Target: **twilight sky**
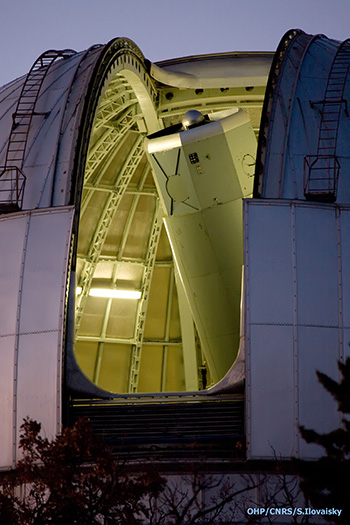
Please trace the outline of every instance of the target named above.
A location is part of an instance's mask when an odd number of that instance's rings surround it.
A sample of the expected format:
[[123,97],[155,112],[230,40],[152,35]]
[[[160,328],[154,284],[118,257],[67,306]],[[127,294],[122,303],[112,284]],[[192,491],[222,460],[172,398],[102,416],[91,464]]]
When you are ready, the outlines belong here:
[[27,72],[37,57],[47,49],[73,48],[78,51],[83,50],[96,43],[105,43],[115,37],[122,36],[131,38],[141,49],[146,57],[154,62],[165,59],[198,54],[232,51],[274,51],[284,33],[290,28],[299,28],[311,34],[322,33],[333,39],[344,40],[350,36],[350,0],[259,0],[0,0],[0,86]]

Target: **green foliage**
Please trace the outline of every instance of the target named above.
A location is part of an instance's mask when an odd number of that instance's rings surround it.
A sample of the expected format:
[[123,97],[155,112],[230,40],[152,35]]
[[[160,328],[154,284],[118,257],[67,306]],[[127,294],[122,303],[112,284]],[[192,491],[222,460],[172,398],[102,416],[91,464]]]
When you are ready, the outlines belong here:
[[93,433],[89,421],[81,419],[71,428],[64,428],[61,435],[51,442],[40,435],[41,425],[27,418],[23,423],[20,444],[24,458],[19,462],[15,471],[5,476],[0,482],[2,490],[0,494],[0,522],[9,525],[79,524],[86,525],[101,523],[110,524],[136,525],[142,523],[147,509],[143,501],[150,497],[157,497],[164,485],[164,480],[154,472],[149,472],[136,476],[126,475],[110,451]]
[[350,422],[346,415],[350,413],[350,358],[347,358],[346,362],[338,364],[342,376],[339,383],[322,373],[317,372],[318,380],[334,398],[338,405],[338,410],[344,414],[342,421],[342,427],[325,434],[320,434],[313,430],[301,426],[301,434],[307,443],[317,444],[324,448],[325,455],[316,461],[308,461],[294,460],[301,479],[300,487],[306,499],[316,508],[332,508],[343,509],[340,518],[332,518],[335,523],[343,523],[349,525],[350,519]]

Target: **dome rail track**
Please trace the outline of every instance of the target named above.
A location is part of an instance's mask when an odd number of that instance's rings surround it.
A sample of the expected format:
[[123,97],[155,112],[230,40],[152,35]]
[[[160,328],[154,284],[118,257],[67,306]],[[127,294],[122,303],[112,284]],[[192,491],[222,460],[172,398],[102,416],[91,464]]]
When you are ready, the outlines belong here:
[[266,153],[266,146],[268,142],[269,125],[273,108],[273,103],[274,95],[279,76],[281,72],[281,66],[286,52],[292,41],[299,35],[304,34],[303,31],[294,29],[285,33],[276,51],[271,67],[266,90],[262,111],[260,129],[258,141],[256,164],[253,193],[255,198],[260,197],[262,191],[263,179],[263,175]]

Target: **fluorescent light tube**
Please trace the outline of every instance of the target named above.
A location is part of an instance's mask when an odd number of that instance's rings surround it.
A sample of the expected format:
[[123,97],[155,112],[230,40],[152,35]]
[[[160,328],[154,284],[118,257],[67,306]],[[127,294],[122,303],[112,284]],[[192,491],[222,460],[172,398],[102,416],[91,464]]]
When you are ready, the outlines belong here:
[[95,288],[91,288],[89,294],[91,296],[97,297],[112,298],[138,299],[141,297],[141,291],[125,290],[115,289]]

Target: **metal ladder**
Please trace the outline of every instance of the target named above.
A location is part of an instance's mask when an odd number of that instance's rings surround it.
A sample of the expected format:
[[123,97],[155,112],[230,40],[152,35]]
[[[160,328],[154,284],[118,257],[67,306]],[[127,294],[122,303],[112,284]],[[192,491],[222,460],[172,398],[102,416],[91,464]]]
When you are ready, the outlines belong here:
[[60,51],[50,50],[39,56],[31,68],[24,82],[17,104],[15,111],[12,116],[12,125],[6,152],[5,163],[0,169],[0,213],[15,211],[21,209],[22,205],[26,178],[23,172],[23,166],[28,137],[33,116],[40,114],[46,116],[48,114],[36,113],[35,108],[43,82],[51,66],[57,59],[69,57],[76,53],[72,50],[64,50]]
[[334,58],[327,83],[324,100],[319,102],[313,103],[312,105],[321,104],[321,119],[318,142],[317,155],[306,156],[304,162],[304,195],[309,200],[320,200],[330,202],[336,201],[337,185],[340,168],[339,160],[336,155],[336,151],[341,110],[344,104],[347,117],[348,115],[347,101],[343,98],[346,80],[349,71],[350,63],[350,38],[341,44]]

